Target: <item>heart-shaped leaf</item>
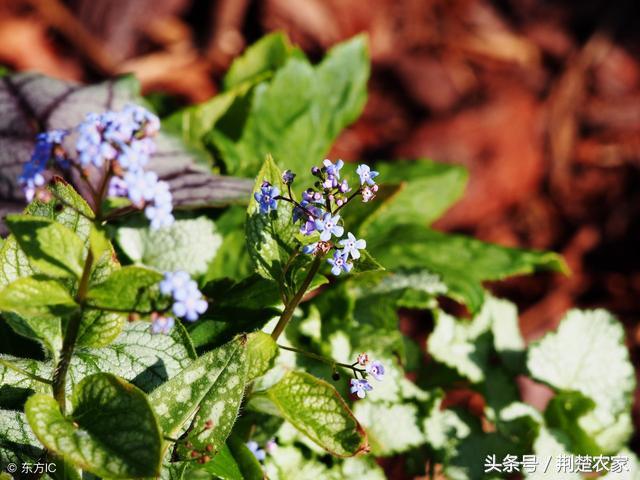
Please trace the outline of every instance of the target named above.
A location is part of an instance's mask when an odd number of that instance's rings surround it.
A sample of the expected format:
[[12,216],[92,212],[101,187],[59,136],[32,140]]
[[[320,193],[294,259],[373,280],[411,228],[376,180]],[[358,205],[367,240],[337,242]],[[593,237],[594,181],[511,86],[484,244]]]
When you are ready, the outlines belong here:
[[294,371],[288,373],[276,384],[264,392],[256,394],[250,404],[259,410],[282,416],[313,441],[334,455],[342,457],[349,457],[368,451],[369,447],[366,433],[344,401],[333,386],[305,372]]
[[132,478],[157,475],[160,468],[162,439],[157,421],[145,394],[134,386],[111,374],[100,373],[85,378],[74,390],[72,397],[73,411],[69,417],[64,417],[54,397],[43,394],[35,394],[26,402],[25,411],[30,425],[36,436],[47,449],[66,458],[82,468],[101,476],[115,478]]

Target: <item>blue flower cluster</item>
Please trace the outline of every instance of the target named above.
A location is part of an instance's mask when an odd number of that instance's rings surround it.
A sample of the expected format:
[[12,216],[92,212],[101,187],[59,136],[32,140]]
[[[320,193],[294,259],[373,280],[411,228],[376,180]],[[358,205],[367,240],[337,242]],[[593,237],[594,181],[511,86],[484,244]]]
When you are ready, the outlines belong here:
[[62,142],[69,132],[62,130],[52,130],[37,135],[34,150],[29,161],[24,164],[23,171],[18,180],[19,184],[23,190],[27,201],[32,201],[38,188],[45,186],[45,173],[52,162],[57,164],[62,168],[66,167],[66,161],[63,149],[61,147]]
[[256,441],[252,440],[248,441],[246,445],[249,450],[259,462],[264,462],[267,454],[272,454],[276,451],[278,447],[276,441],[272,438],[266,442],[263,450],[260,446]]
[[100,168],[107,162],[117,160],[121,167],[125,169],[135,169],[142,168],[148,161],[150,156],[155,150],[155,144],[152,138],[159,131],[160,125],[159,118],[140,106],[134,105],[127,105],[120,111],[108,111],[100,114],[92,113],[88,114],[83,122],[77,127],[78,135],[76,143],[76,149],[80,165],[86,167],[91,164]]
[[[350,380],[350,392],[361,399],[365,398],[367,392],[368,392],[374,389],[365,376],[371,375],[376,381],[382,381],[385,374],[385,369],[382,363],[376,360],[370,361],[369,356],[365,353],[358,355],[356,362],[353,364],[354,372],[359,372],[363,378],[354,378]],[[357,365],[364,368],[355,369]]]
[[[279,199],[294,204],[292,222],[300,224],[299,232],[305,236],[316,236],[317,242],[312,240],[301,249],[305,254],[323,255],[335,248],[333,256],[327,260],[331,267],[331,271],[335,276],[352,271],[353,261],[361,257],[360,251],[366,248],[366,241],[355,237],[352,232],[347,232],[347,239],[342,239],[345,231],[339,211],[357,196],[361,196],[363,202],[368,202],[374,198],[378,190],[378,185],[373,180],[380,174],[364,164],[359,165],[356,170],[361,184],[355,193],[349,194],[352,190],[347,180],[341,177],[341,171],[345,164],[341,159],[334,163],[326,158],[321,167],[316,166],[310,171],[318,179],[313,187],[304,191],[300,203],[294,199],[290,189],[295,176],[289,169],[282,174],[282,182],[286,185],[288,194],[284,196],[280,194],[280,189],[267,181],[263,181],[260,190],[253,195],[259,206],[260,213],[265,214],[277,209]],[[336,245],[342,246],[340,250]]]
[[[83,172],[90,167],[102,169],[109,180],[107,196],[127,197],[136,208],[144,209],[145,215],[150,221],[152,230],[168,226],[173,223],[173,200],[167,183],[158,179],[156,173],[143,170],[155,150],[155,139],[160,127],[160,122],[157,116],[137,105],[127,105],[122,110],[88,114],[85,118],[75,129],[77,136],[75,146],[77,155],[76,164]],[[60,130],[55,130],[37,135],[35,148],[30,161],[25,164],[23,174],[18,178],[28,201],[32,200],[37,190],[45,184],[45,173],[48,168],[57,167],[66,171],[72,163],[62,146],[63,139],[71,132]]]
[[183,271],[166,272],[163,279],[159,285],[160,290],[163,295],[172,296],[174,302],[172,306],[172,311],[174,315],[192,322],[197,320],[207,309],[207,303],[203,298],[202,294],[199,290],[196,282],[190,278],[189,274]]

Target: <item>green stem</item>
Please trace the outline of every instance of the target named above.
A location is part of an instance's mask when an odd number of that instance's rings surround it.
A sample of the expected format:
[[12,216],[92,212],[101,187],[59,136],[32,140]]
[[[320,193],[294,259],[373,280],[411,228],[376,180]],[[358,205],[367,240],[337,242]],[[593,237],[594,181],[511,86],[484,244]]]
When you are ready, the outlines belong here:
[[70,319],[66,330],[60,358],[56,367],[53,379],[53,394],[61,409],[64,414],[66,407],[66,378],[79,331],[83,313],[83,304],[85,300],[94,259],[91,250],[89,249],[80,281],[76,300],[81,306]]
[[335,368],[336,366],[341,367],[354,372],[354,374],[359,373],[364,373],[365,370],[354,366],[358,363],[348,364],[336,361],[330,358],[322,356],[317,354],[293,347],[289,347],[279,344],[278,345],[279,348],[297,353],[329,365]]
[[271,335],[274,340],[277,340],[285,329],[291,319],[295,310],[304,296],[314,277],[320,268],[322,257],[320,256],[316,256],[299,289],[294,296],[286,306],[278,322]]
[[51,385],[52,384],[51,380],[44,378],[27,371],[22,368],[15,365],[9,361],[0,358],[0,365],[1,365],[9,369],[13,370],[34,380],[42,383]]

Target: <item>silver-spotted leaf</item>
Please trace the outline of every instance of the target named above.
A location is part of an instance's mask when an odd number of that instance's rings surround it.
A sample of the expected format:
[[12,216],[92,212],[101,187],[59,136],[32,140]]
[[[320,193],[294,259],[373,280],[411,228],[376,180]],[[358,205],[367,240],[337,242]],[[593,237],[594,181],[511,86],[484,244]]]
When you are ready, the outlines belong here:
[[206,217],[202,216],[197,218],[177,220],[170,226],[156,231],[151,230],[148,226],[130,227],[125,227],[118,229],[117,240],[124,252],[132,261],[164,272],[182,270],[193,276],[200,275],[207,271],[208,265],[215,257],[218,249],[222,243],[222,236],[218,233],[215,223]]
[[270,413],[277,413],[291,423],[302,433],[332,454],[341,457],[349,457],[368,451],[369,447],[366,433],[337,391],[332,385],[305,372],[294,371],[288,373],[277,383],[265,391],[258,394],[255,405],[261,408],[266,405],[263,400],[270,402]]
[[197,448],[205,448],[209,443],[217,450],[223,445],[235,422],[244,392],[247,368],[246,355],[246,337],[240,336],[226,344],[201,356],[188,367],[152,392],[150,399],[158,416],[161,429],[165,435],[176,438],[190,425],[192,425],[188,440]]

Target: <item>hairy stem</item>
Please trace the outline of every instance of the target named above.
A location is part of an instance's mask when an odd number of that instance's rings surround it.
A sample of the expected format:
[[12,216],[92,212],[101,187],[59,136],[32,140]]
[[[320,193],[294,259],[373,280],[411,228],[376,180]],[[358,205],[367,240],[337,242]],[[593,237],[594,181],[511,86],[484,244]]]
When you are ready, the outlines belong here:
[[66,378],[78,335],[83,313],[83,306],[88,288],[90,275],[94,260],[91,250],[89,249],[80,281],[76,300],[81,306],[73,315],[70,319],[66,330],[60,358],[56,367],[53,379],[53,394],[61,409],[64,414],[66,407]]
[[354,365],[357,365],[357,362],[353,364],[348,364],[336,361],[334,359],[326,357],[310,352],[300,349],[292,347],[289,347],[279,344],[278,345],[279,348],[297,353],[329,365],[333,368],[338,367],[344,368],[352,371],[356,376],[358,372],[359,373],[363,373],[366,371],[364,369],[358,368]]
[[277,340],[284,330],[289,322],[296,308],[299,304],[320,267],[322,259],[322,256],[316,256],[299,289],[286,306],[278,322],[271,335],[274,340]]

